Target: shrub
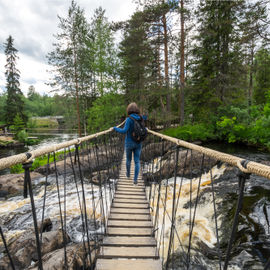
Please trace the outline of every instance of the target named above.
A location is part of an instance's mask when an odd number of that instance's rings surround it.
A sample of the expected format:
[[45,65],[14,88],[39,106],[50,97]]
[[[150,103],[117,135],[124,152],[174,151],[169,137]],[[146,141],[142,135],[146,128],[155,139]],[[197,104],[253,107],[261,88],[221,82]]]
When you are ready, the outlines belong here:
[[163,131],[164,134],[173,137],[181,139],[187,141],[191,141],[200,140],[205,141],[211,139],[215,139],[216,137],[214,133],[214,127],[208,124],[198,123],[200,124],[193,124],[195,125],[187,124],[189,125],[180,126],[176,128],[170,128],[166,130]]
[[26,131],[24,130],[22,130],[18,132],[15,137],[16,137],[17,140],[22,143],[26,143],[27,141],[28,135]]

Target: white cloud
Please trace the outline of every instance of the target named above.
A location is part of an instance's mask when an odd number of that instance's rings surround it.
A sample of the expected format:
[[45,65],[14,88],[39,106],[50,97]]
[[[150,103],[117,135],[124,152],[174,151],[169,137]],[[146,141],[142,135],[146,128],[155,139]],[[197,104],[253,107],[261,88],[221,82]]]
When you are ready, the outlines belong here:
[[[59,21],[57,16],[66,17],[71,1],[63,0],[11,0],[0,0],[0,65],[0,91],[5,88],[5,84],[4,67],[6,60],[3,54],[4,47],[3,45],[10,34],[14,39],[14,46],[19,52],[18,68],[21,73],[21,87],[23,92],[27,94],[28,88],[32,83],[35,86],[36,90],[42,93],[48,93],[51,89],[44,84],[48,80],[49,74],[45,71],[49,68],[47,64],[46,56],[52,49],[52,43],[55,41],[53,35],[58,32],[58,25]],[[110,21],[118,21],[128,19],[135,10],[135,4],[130,0],[77,0],[78,5],[85,10],[85,14],[88,20],[93,16],[94,10],[100,6],[106,10],[106,15]]]

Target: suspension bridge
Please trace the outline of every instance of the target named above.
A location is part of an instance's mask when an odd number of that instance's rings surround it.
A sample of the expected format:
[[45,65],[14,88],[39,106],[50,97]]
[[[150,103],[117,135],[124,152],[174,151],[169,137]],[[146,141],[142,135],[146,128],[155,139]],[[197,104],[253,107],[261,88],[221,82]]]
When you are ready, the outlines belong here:
[[[31,258],[26,262],[22,262],[16,236],[10,237],[12,230],[8,220],[0,220],[0,269],[95,269],[99,270],[120,269],[144,270],[175,269],[229,269],[234,265],[232,259],[237,253],[239,222],[245,194],[245,183],[252,174],[264,177],[267,182],[270,178],[270,167],[265,165],[220,152],[170,137],[151,130],[143,146],[141,158],[141,170],[138,185],[134,186],[131,178],[126,178],[123,136],[114,132],[111,128],[102,132],[32,151],[27,153],[0,159],[0,170],[22,163],[24,171],[23,191],[19,196],[31,210],[28,217],[24,217],[20,225],[23,237],[30,228],[35,240],[33,250],[26,252]],[[219,186],[215,184],[217,178],[214,169],[225,164],[238,169],[237,197],[231,222],[227,225],[225,238],[218,211],[220,206],[217,194]],[[31,173],[36,157],[47,156],[47,163],[45,167],[44,180],[41,185],[34,184]],[[48,235],[52,229],[60,233],[58,246],[48,244]],[[260,256],[261,269],[270,269],[270,259]],[[199,201],[208,199],[212,208],[203,209]],[[71,237],[75,226],[79,228],[76,237]],[[53,219],[49,226],[44,226],[48,219]],[[207,225],[206,217],[210,217],[211,223]],[[24,225],[24,221],[31,218],[31,222]],[[207,250],[201,259],[201,250]],[[57,211],[51,209],[57,206]],[[79,221],[75,225],[74,220]]]

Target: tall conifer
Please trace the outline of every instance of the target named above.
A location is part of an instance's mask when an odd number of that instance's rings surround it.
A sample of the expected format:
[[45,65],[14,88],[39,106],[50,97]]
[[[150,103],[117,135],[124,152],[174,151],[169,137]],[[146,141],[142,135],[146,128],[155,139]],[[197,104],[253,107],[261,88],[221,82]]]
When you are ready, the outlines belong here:
[[7,97],[5,109],[5,119],[7,124],[12,125],[17,114],[21,117],[25,124],[28,119],[24,113],[24,109],[23,94],[20,88],[20,83],[19,81],[20,77],[20,73],[16,66],[16,61],[18,58],[17,54],[17,50],[14,46],[14,39],[10,36],[9,36],[6,43],[4,44],[5,48],[6,62],[5,68],[6,68],[5,74],[6,78],[6,83]]

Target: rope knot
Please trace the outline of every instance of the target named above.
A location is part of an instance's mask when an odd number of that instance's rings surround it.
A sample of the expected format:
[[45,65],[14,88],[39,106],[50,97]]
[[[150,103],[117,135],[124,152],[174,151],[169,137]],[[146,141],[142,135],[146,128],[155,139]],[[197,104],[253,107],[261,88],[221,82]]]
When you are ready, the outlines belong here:
[[31,163],[34,158],[34,155],[32,153],[29,152],[25,153],[25,154],[27,158],[27,160],[23,163],[26,164]]
[[243,173],[250,174],[249,170],[247,168],[247,164],[251,161],[247,160],[238,160],[237,162],[237,166]]

